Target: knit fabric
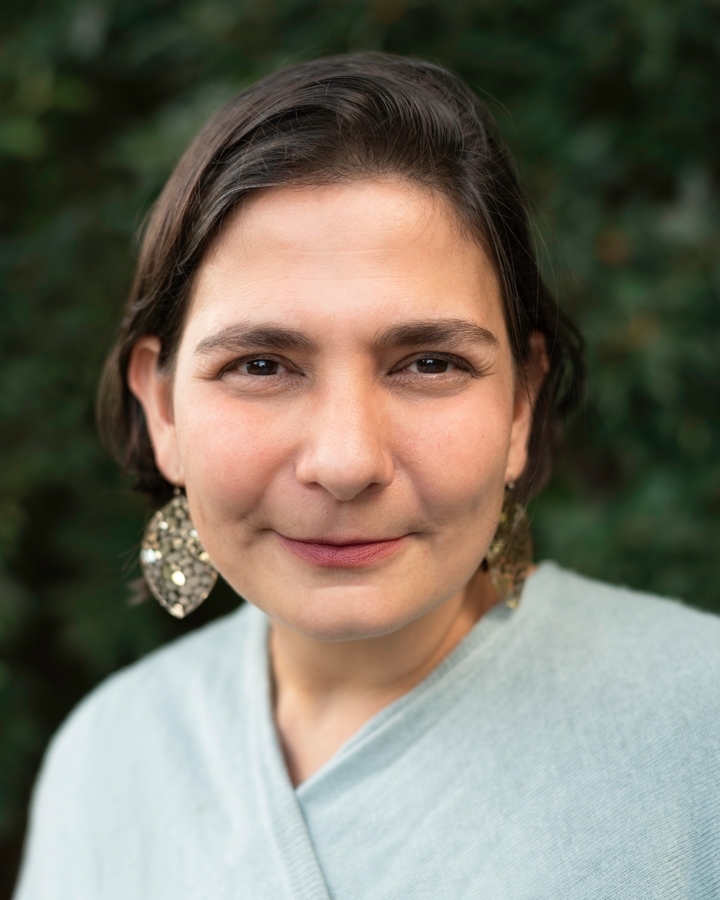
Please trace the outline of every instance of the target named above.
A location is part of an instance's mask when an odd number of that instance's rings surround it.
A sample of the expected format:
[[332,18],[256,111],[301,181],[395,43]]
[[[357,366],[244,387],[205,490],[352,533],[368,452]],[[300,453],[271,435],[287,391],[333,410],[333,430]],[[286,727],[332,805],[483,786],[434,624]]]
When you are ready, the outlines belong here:
[[105,682],[78,707],[53,741],[35,791],[28,844],[16,900],[236,900],[471,900],[571,900],[720,898],[720,620],[676,603],[590,581],[545,562],[527,582],[518,610],[496,606],[421,684],[370,720],[334,757],[295,791],[289,782],[275,732],[270,705],[266,616],[249,606],[157,652]]

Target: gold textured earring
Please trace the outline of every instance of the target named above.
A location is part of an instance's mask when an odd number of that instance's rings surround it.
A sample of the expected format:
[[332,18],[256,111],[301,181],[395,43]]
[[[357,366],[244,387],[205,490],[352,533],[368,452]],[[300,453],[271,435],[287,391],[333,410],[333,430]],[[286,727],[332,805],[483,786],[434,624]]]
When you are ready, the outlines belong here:
[[177,618],[183,618],[197,608],[207,597],[215,584],[218,573],[201,543],[191,520],[186,495],[176,488],[174,497],[154,515],[147,526],[141,546],[140,562],[147,585],[154,596],[165,609]]
[[513,609],[518,605],[523,585],[533,564],[533,543],[525,507],[514,499],[513,492],[516,483],[511,482],[507,486],[499,523],[485,559],[492,583],[502,600],[507,606]]

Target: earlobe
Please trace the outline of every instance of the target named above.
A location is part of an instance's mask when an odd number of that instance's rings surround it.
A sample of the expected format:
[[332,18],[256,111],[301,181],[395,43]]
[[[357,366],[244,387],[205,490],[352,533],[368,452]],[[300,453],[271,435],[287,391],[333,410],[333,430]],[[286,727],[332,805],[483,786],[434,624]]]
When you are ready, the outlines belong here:
[[127,372],[128,387],[142,406],[157,465],[162,475],[172,484],[179,486],[183,484],[183,475],[178,450],[171,398],[171,378],[162,372],[158,364],[162,346],[159,338],[147,335],[139,339],[132,349]]

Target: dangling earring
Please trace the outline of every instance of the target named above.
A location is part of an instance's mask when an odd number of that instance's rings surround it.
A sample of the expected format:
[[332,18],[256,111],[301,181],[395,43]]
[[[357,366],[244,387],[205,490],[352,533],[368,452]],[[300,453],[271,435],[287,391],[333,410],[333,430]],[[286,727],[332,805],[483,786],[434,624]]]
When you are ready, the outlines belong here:
[[533,544],[528,519],[524,506],[515,500],[513,494],[515,483],[511,482],[507,487],[498,527],[488,550],[485,559],[493,586],[505,604],[512,609],[516,608],[519,602],[522,588],[533,562]]
[[183,618],[198,607],[208,596],[216,581],[218,573],[201,543],[190,517],[186,495],[176,488],[174,497],[153,516],[146,529],[141,546],[140,561],[144,576],[150,590],[161,605],[177,618]]

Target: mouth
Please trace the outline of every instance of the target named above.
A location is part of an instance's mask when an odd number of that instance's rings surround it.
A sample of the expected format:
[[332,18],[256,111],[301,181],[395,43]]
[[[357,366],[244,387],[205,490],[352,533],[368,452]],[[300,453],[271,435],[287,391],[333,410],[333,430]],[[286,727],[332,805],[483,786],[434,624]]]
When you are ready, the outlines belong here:
[[386,559],[399,550],[407,536],[392,539],[378,540],[362,540],[343,542],[333,542],[297,540],[278,534],[281,544],[295,557],[320,567],[331,568],[359,568]]

